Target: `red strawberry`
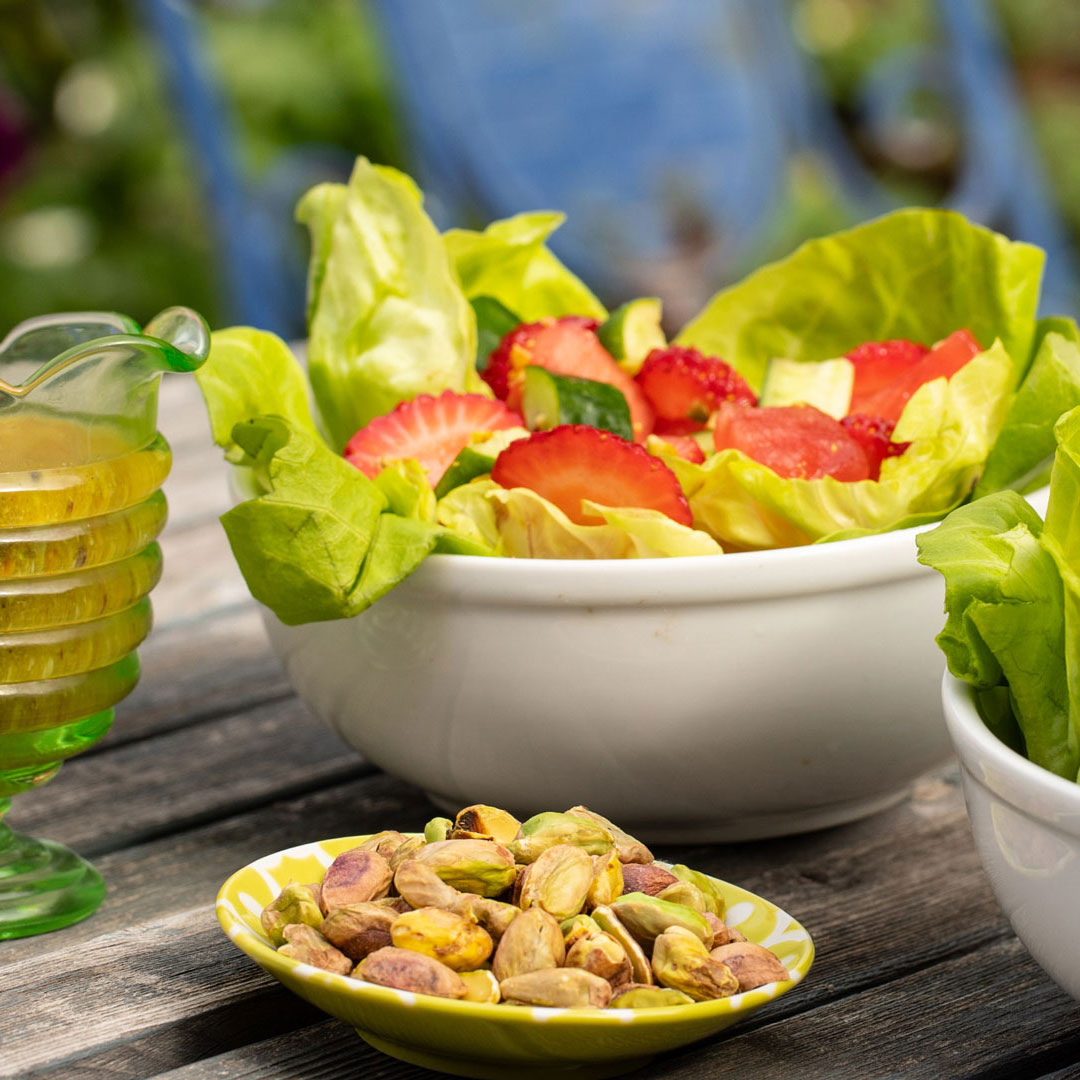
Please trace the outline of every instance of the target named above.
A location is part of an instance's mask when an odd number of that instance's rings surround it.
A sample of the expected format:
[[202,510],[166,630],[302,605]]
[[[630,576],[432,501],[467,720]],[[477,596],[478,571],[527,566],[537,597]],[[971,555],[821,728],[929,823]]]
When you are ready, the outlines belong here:
[[886,458],[903,454],[910,447],[910,442],[896,443],[890,441],[896,422],[881,417],[862,414],[850,414],[839,422],[859,444],[866,455],[870,471],[870,478],[875,480],[879,478],[882,461]]
[[635,378],[657,414],[656,431],[661,434],[684,434],[703,429],[709,416],[724,402],[753,406],[758,399],[743,379],[721,359],[704,355],[696,349],[674,345],[651,350]]
[[618,365],[600,343],[595,332],[598,322],[579,316],[563,316],[520,325],[504,337],[491,356],[482,376],[499,398],[505,400],[509,408],[520,411],[524,366],[540,366],[556,374],[577,376],[613,385],[623,393],[629,407],[635,438],[641,442],[652,431],[654,418],[652,409],[637,384]]
[[714,445],[718,451],[730,448],[738,449],[783,477],[813,479],[830,476],[846,482],[870,478],[870,468],[866,454],[858,441],[836,420],[812,406],[798,405],[781,407],[747,408],[725,403],[715,414]]
[[388,461],[411,458],[419,461],[426,471],[429,483],[434,487],[461,449],[465,447],[474,433],[524,426],[522,418],[501,403],[477,394],[462,394],[446,391],[438,397],[424,394],[399,404],[390,413],[372,420],[351,438],[344,451],[344,457],[368,476],[374,479]]
[[674,474],[666,464],[643,448],[609,432],[583,425],[562,425],[517,441],[500,452],[492,471],[492,479],[505,488],[522,487],[531,489],[559,507],[572,521],[583,525],[601,523],[602,519],[585,513],[581,505],[584,498],[609,507],[638,507],[659,510],[682,525],[691,526],[692,518],[688,502]]
[[702,464],[705,460],[705,454],[699,443],[691,435],[673,434],[662,434],[658,436],[673,447],[681,458],[695,464]]

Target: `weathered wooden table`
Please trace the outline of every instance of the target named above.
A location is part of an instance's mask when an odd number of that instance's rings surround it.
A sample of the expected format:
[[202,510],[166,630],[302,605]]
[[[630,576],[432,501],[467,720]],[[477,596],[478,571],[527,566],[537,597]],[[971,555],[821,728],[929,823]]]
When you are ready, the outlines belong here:
[[[436,811],[417,789],[384,775],[337,741],[292,695],[264,639],[261,624],[215,519],[227,500],[219,454],[210,444],[193,380],[177,380],[163,389],[161,426],[172,442],[176,464],[166,487],[173,513],[164,540],[166,574],[155,594],[156,628],[141,652],[145,668],[140,688],[120,707],[113,732],[100,746],[67,764],[52,783],[15,801],[10,822],[36,835],[56,837],[94,859],[109,881],[109,896],[98,914],[78,926],[37,938],[0,943],[0,1077],[296,1080],[436,1076],[370,1050],[351,1030],[284,991],[228,942],[213,918],[213,897],[225,876],[254,857],[307,840],[394,827],[419,829]],[[731,846],[662,848],[659,855],[709,870],[775,900],[805,923],[817,943],[818,959],[806,983],[725,1035],[656,1061],[637,1075],[653,1077],[828,1078],[910,1077],[1018,1080],[1080,1076],[1080,1007],[1054,986],[1023,950],[996,906],[973,846],[954,768],[926,776],[902,805],[861,823],[792,839]]]

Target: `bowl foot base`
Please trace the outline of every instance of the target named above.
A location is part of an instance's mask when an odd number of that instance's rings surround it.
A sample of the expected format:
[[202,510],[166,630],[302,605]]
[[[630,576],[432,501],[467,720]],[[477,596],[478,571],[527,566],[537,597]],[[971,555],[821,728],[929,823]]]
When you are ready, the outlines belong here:
[[487,1080],[504,1080],[509,1076],[522,1080],[599,1080],[622,1075],[642,1067],[652,1059],[648,1056],[613,1061],[534,1065],[523,1062],[485,1062],[479,1059],[444,1055],[415,1046],[403,1044],[357,1029],[362,1039],[372,1047],[390,1056],[418,1066],[452,1075]]
[[51,841],[38,840],[12,831],[0,821],[0,940],[30,936],[68,926],[89,916],[100,906],[106,892],[103,878],[89,863],[62,845]]

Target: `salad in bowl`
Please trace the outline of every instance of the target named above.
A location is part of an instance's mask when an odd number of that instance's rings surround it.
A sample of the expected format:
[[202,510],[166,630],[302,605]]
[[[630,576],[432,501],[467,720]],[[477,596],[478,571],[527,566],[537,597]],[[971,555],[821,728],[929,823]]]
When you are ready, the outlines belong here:
[[221,521],[294,687],[309,706],[376,765],[422,786],[440,806],[485,802],[515,808],[581,797],[651,838],[747,839],[834,824],[885,807],[949,751],[937,699],[940,581],[915,559],[915,534],[984,492],[1043,488],[1058,415],[1080,402],[1080,336],[1071,320],[1037,318],[1042,253],[939,210],[907,210],[811,243],[721,292],[669,341],[656,299],[635,299],[610,312],[545,246],[561,215],[528,212],[478,230],[437,231],[406,175],[359,160],[348,185],[320,184],[302,199],[297,215],[312,231],[306,368],[277,337],[248,327],[219,331],[199,377],[215,437],[232,466],[236,504]]

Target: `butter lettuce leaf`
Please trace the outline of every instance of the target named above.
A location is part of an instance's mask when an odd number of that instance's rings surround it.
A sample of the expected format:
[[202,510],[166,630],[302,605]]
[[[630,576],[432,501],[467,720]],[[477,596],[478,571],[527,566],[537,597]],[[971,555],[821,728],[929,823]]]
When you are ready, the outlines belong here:
[[608,508],[584,499],[583,505],[603,519],[604,524],[580,525],[571,521],[559,508],[528,488],[504,489],[489,479],[479,479],[455,489],[439,503],[439,521],[496,546],[500,554],[518,558],[569,559],[649,558],[722,554],[722,548],[704,532],[683,526],[658,511],[638,508]]
[[676,341],[725,358],[758,390],[768,362],[775,357],[814,362],[841,356],[863,342],[905,338],[931,344],[966,326],[984,346],[999,339],[1015,364],[1015,386],[1029,364],[1034,337],[1043,252],[1032,245],[1016,242],[971,223],[957,213],[934,209],[900,210],[864,225],[806,243],[788,257],[767,266],[721,292],[679,334]]
[[912,443],[904,454],[884,460],[879,481],[842,482],[831,477],[810,480],[784,478],[737,450],[723,450],[699,465],[683,460],[671,450],[658,449],[679,480],[690,503],[695,525],[709,532],[725,548],[744,550],[789,546],[854,537],[936,520],[967,497],[976,483],[986,457],[1003,423],[1013,376],[1012,360],[999,342],[949,378],[928,381],[912,396],[898,422],[894,439]]
[[211,350],[206,362],[195,374],[207,409],[213,440],[225,450],[226,459],[239,464],[246,456],[244,450],[234,442],[232,432],[236,424],[258,415],[269,414],[281,416],[312,436],[318,433],[309,405],[307,381],[302,367],[285,343],[273,333],[247,327],[236,327],[214,332],[211,337]]
[[577,314],[604,320],[607,315],[605,308],[587,286],[564,266],[544,243],[566,216],[556,212],[531,212],[494,222],[482,231],[451,229],[444,234],[444,241],[466,296],[470,299],[485,296],[493,298],[527,323],[546,316]]
[[976,498],[993,491],[1009,488],[1024,491],[1047,482],[1056,444],[1053,426],[1063,414],[1080,405],[1080,332],[1072,319],[1048,318],[1040,321],[1037,346],[1033,360],[1011,404],[999,436],[987,460],[985,470],[975,490]]
[[397,403],[421,393],[437,394],[446,389],[490,394],[475,370],[476,318],[459,285],[441,236],[422,208],[419,191],[411,179],[396,170],[359,158],[347,186],[321,184],[307,193],[298,204],[297,217],[311,231],[313,254],[309,277],[309,374],[315,398],[336,450],[373,417],[389,412]]

